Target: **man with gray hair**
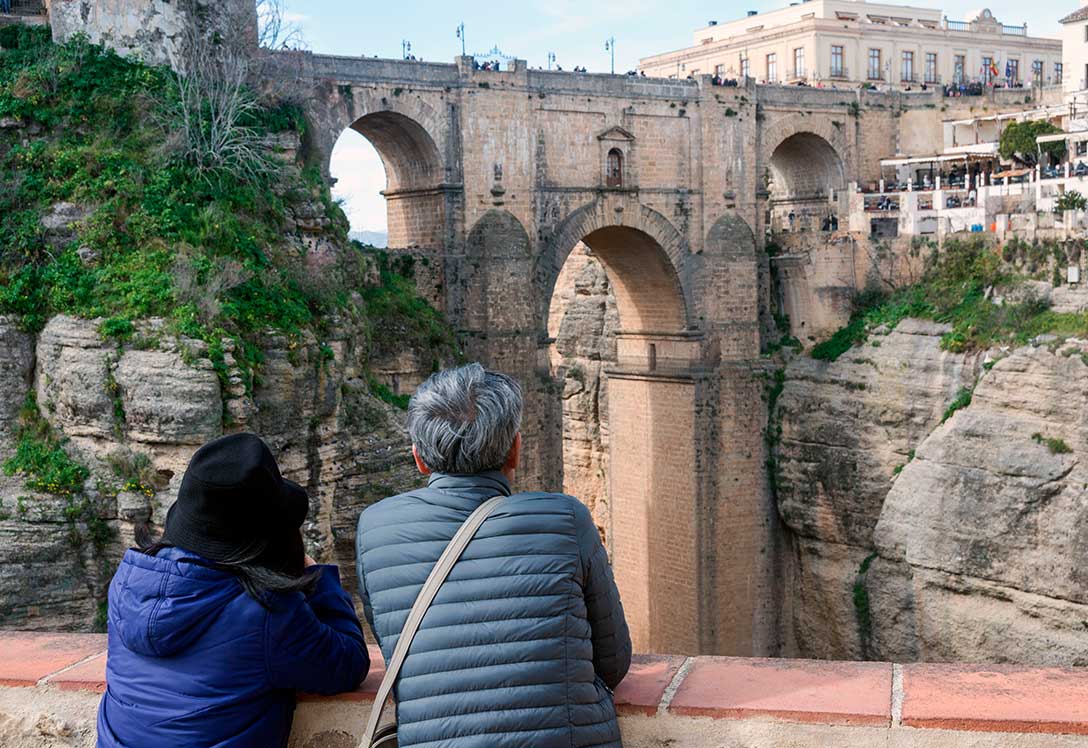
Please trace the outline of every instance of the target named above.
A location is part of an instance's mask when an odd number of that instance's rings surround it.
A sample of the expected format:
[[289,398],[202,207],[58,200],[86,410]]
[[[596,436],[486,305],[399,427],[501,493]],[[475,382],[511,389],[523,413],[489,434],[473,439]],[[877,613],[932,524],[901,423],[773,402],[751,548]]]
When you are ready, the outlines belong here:
[[621,748],[612,691],[629,670],[631,641],[609,562],[589,510],[573,496],[540,492],[510,493],[521,450],[522,390],[515,379],[474,364],[437,373],[421,385],[410,401],[407,421],[416,463],[428,486],[377,502],[360,515],[357,539],[357,567],[364,612],[388,662],[418,592],[447,544],[473,511],[493,496],[506,497],[482,525],[434,599],[412,643],[395,687],[399,745],[453,748]]

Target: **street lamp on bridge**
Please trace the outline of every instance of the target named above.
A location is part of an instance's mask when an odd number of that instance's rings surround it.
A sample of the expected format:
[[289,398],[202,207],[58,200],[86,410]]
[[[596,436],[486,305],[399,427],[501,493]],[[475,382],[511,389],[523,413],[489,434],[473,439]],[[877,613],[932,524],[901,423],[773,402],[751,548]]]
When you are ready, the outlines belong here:
[[402,58],[406,60],[408,59],[411,51],[411,42],[406,40],[402,40]]
[[611,37],[605,41],[605,47],[606,51],[610,51],[611,55],[611,72],[614,76],[615,72],[615,58],[614,54],[615,42],[615,37]]

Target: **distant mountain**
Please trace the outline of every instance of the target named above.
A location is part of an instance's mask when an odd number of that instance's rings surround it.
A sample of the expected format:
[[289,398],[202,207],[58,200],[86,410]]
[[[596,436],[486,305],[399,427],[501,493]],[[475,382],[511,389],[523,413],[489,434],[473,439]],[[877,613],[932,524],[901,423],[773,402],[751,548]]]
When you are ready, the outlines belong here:
[[387,248],[388,236],[386,232],[370,231],[352,231],[349,235],[351,239],[356,240],[364,244],[379,248]]

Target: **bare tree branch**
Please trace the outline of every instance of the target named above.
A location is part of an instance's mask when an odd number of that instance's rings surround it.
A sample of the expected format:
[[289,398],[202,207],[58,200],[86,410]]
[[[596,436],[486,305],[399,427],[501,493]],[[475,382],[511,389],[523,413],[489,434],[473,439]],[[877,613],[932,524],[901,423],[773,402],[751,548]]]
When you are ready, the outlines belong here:
[[298,24],[289,20],[286,8],[286,0],[257,0],[258,36],[258,43],[261,48],[273,50],[291,49],[296,50],[306,48],[301,28]]

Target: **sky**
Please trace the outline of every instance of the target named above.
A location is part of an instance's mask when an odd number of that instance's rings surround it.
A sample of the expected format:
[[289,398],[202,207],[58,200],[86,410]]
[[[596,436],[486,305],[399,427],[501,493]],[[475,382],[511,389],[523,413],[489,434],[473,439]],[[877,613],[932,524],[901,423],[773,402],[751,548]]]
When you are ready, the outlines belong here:
[[[459,23],[465,23],[465,51],[483,53],[497,46],[503,53],[527,60],[531,67],[547,67],[548,53],[554,52],[557,63],[567,70],[579,64],[592,72],[610,72],[611,59],[604,41],[615,38],[615,70],[622,72],[637,67],[638,58],[690,46],[694,30],[713,20],[724,22],[740,16],[747,10],[767,11],[787,4],[787,0],[742,0],[738,2],[711,3],[692,0],[519,0],[515,3],[485,0],[469,3],[434,0],[408,0],[377,2],[370,0],[286,0],[289,19],[300,27],[305,46],[315,52],[401,58],[403,42],[411,42],[411,53],[427,61],[452,62],[461,52],[461,42],[455,34]],[[365,138],[349,130],[342,136],[333,152],[332,171],[338,181],[333,194],[343,200],[354,230],[385,231],[385,205],[379,194],[386,181],[380,160]],[[1077,0],[1037,0],[1029,5],[1011,0],[995,0],[987,5],[999,21],[1009,24],[1027,23],[1029,35],[1058,36],[1058,19],[1079,7]],[[949,0],[939,3],[912,0],[903,4],[941,8],[951,20],[973,19],[983,5],[979,0]]]

